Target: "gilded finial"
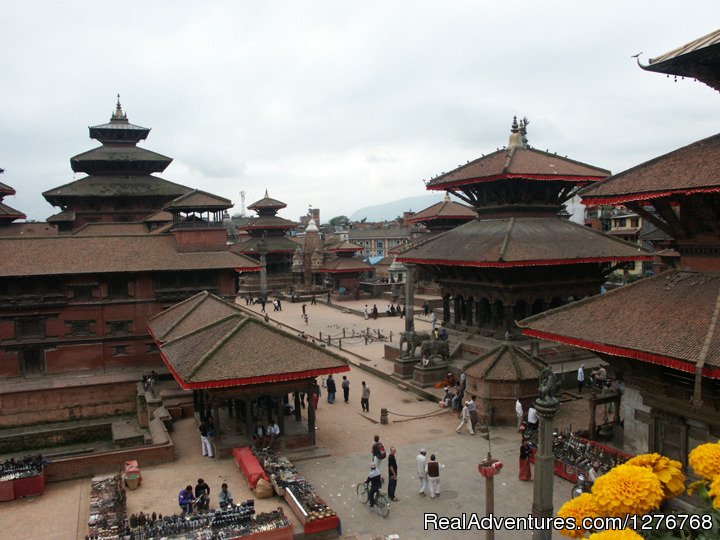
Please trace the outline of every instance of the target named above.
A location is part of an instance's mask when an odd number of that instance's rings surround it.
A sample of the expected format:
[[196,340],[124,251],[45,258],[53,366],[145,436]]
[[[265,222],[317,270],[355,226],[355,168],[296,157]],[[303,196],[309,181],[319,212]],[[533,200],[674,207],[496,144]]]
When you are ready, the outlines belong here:
[[514,133],[518,131],[518,129],[517,116],[513,116],[513,121],[511,127],[511,131]]
[[267,187],[265,191],[265,196],[263,197],[268,198],[269,198],[268,191]]
[[118,120],[125,120],[127,119],[127,115],[123,112],[120,100],[120,94],[117,94],[117,98],[116,109],[113,114],[112,113],[111,119]]

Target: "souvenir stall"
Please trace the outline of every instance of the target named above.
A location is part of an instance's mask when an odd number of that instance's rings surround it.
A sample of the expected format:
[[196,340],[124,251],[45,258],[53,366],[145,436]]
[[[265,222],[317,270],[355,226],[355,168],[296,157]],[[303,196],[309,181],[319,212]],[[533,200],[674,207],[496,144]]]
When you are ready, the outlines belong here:
[[13,458],[0,462],[0,501],[8,501],[19,498],[30,496],[34,496],[43,494],[45,490],[46,478],[45,466],[46,462],[42,455],[34,455],[16,459]]

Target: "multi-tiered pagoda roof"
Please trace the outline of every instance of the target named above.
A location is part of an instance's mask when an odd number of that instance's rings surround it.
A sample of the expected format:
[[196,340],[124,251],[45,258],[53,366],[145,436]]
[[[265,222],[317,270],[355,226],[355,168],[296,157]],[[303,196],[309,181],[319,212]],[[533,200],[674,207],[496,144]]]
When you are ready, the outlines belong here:
[[[19,211],[7,205],[3,201],[4,197],[10,195],[15,195],[15,189],[1,182],[0,183],[0,225],[6,225],[18,219],[25,219],[26,215]],[[0,173],[2,173],[3,169],[0,169]]]

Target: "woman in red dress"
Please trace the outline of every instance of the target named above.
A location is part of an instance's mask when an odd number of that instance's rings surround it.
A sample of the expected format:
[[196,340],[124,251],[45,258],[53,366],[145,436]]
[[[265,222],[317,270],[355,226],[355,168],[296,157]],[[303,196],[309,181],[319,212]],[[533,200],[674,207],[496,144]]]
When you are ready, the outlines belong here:
[[531,473],[531,469],[530,458],[532,456],[532,452],[528,441],[524,440],[522,444],[520,449],[519,466],[519,480],[526,481],[532,481]]

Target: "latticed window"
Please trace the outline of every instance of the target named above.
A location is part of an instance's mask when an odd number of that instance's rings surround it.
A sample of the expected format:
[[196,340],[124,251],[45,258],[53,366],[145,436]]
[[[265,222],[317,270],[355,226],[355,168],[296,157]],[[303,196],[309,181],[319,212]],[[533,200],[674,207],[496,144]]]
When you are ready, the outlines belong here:
[[91,328],[91,324],[95,322],[95,320],[69,320],[65,322],[70,328],[69,334],[77,336],[88,335],[92,334]]
[[132,320],[120,320],[118,321],[108,321],[106,322],[110,334],[125,334],[130,333]]
[[16,339],[20,340],[25,339],[45,338],[45,320],[38,318],[27,318],[25,319],[20,319],[16,320]]

